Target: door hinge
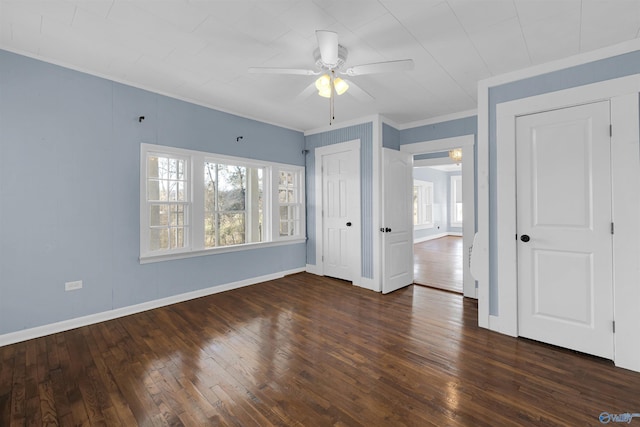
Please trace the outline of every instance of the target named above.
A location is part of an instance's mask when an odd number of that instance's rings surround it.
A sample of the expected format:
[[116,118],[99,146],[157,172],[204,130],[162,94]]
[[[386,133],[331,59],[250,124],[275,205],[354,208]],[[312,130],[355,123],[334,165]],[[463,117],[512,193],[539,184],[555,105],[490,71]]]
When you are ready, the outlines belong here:
[[612,137],[612,126],[610,123],[609,129],[610,133],[610,137]]
[[615,321],[612,321],[612,330],[614,334],[616,331],[616,325]]
[[614,224],[615,223],[611,222],[611,226],[610,231],[613,236],[614,233]]

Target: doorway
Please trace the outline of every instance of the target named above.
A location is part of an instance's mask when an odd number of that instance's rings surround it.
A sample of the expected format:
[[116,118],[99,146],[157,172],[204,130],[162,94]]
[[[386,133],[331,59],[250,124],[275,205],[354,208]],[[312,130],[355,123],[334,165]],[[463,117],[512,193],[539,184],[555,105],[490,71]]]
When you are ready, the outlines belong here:
[[[402,145],[400,150],[413,154],[414,158],[422,154],[429,154],[443,152],[455,148],[462,148],[462,199],[463,217],[461,230],[462,240],[462,283],[464,297],[477,298],[476,282],[470,271],[470,259],[476,227],[475,202],[475,156],[474,152],[475,136],[471,134],[455,137]],[[414,166],[431,166],[444,163],[442,159],[423,159],[414,160]],[[444,159],[447,164],[452,162]],[[441,229],[442,234],[445,231]]]
[[461,163],[454,163],[446,152],[436,153],[429,159],[431,163],[444,163],[438,165],[413,167],[413,193],[414,283],[456,293],[463,295],[463,240],[462,236],[463,204],[461,189]]

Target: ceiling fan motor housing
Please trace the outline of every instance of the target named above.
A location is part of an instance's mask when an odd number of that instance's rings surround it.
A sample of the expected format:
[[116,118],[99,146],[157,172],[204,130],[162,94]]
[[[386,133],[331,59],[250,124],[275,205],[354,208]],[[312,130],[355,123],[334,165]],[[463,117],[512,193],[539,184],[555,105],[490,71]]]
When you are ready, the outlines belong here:
[[336,69],[341,69],[344,65],[347,59],[348,53],[348,49],[341,45],[338,45],[338,59],[336,64],[327,64],[323,62],[321,56],[319,47],[314,50],[314,57],[316,65],[320,68],[329,70]]

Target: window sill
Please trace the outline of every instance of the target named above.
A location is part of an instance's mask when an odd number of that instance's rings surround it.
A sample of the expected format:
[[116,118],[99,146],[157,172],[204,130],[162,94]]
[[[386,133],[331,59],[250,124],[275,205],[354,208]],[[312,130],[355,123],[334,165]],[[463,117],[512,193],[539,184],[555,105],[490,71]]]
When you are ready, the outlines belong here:
[[198,250],[177,253],[139,256],[139,264],[146,264],[174,260],[211,255],[234,252],[245,251],[264,248],[303,243],[307,240],[306,239],[297,237],[271,242],[253,243],[247,244]]

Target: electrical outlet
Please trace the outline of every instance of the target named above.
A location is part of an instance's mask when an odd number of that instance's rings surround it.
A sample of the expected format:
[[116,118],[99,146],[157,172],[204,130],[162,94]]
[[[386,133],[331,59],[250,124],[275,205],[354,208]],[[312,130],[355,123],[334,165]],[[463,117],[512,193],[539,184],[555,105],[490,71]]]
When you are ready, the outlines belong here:
[[83,283],[80,279],[80,281],[76,281],[68,282],[65,283],[65,291],[69,291],[81,289],[83,287]]

